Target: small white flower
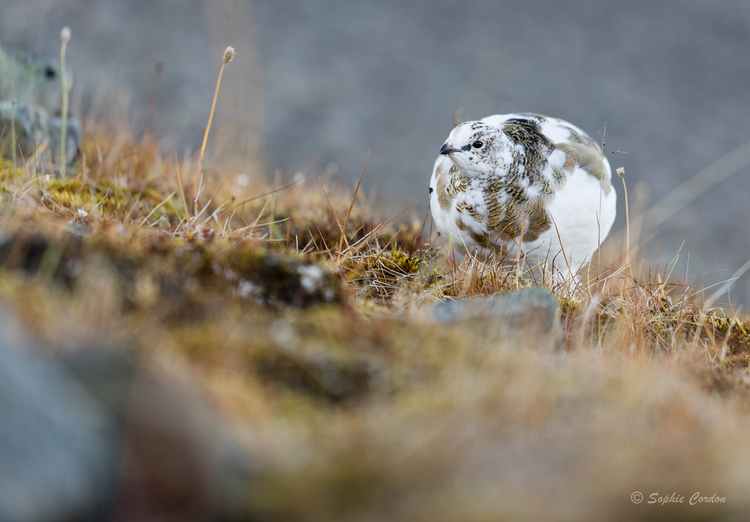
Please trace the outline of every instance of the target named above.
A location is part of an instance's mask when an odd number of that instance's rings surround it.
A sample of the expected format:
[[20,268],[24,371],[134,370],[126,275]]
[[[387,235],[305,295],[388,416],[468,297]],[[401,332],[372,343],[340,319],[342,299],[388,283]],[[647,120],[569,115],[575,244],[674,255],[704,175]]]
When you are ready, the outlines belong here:
[[234,48],[235,47],[229,46],[225,49],[223,58],[224,64],[226,64],[230,63],[233,59],[236,53],[236,52]]
[[237,179],[237,184],[242,187],[246,187],[250,184],[250,179],[248,175],[243,173],[244,174],[238,174]]
[[70,28],[66,26],[62,28],[61,33],[61,40],[65,43],[69,42],[71,37],[71,32]]
[[78,217],[81,218],[85,218],[87,215],[88,217],[88,212],[84,210],[79,208],[78,211]]

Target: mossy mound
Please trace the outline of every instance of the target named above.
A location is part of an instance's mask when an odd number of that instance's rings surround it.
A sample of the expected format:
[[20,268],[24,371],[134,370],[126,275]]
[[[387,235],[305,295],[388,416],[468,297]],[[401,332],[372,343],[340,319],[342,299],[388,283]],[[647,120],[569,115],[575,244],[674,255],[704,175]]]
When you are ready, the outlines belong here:
[[295,253],[270,250],[256,242],[220,240],[209,241],[176,239],[156,233],[133,238],[112,229],[110,236],[88,235],[84,226],[70,224],[69,230],[54,234],[21,231],[0,233],[0,268],[6,272],[20,271],[28,277],[42,277],[73,292],[77,291],[77,276],[91,265],[105,263],[115,275],[124,311],[158,303],[162,311],[171,310],[174,315],[216,299],[236,299],[250,304],[308,306],[318,303],[341,303],[344,295],[339,278],[323,265]]

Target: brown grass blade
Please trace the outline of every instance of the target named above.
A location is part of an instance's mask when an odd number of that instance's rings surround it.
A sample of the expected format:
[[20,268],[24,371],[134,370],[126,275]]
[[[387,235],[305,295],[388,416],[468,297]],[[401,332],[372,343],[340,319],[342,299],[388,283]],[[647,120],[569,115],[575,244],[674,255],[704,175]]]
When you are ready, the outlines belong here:
[[365,161],[362,172],[357,185],[349,207],[347,213],[345,220],[343,225],[342,232],[339,244],[339,252],[341,252],[343,246],[345,231],[346,233],[346,227],[352,211],[356,198],[360,188],[361,184],[365,171],[369,157],[369,147],[368,149]]

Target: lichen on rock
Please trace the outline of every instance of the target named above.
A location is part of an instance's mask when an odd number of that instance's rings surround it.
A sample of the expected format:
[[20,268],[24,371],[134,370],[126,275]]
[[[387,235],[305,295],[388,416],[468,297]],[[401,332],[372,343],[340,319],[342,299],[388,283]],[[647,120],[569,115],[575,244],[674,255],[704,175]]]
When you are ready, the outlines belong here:
[[[41,156],[35,159],[43,166],[50,158],[54,164],[59,163],[62,129],[62,89],[59,65],[54,59],[29,53],[11,53],[0,50],[0,140],[2,157],[11,158],[14,152],[27,160],[37,153]],[[66,126],[66,158],[69,165],[75,162],[82,138],[82,130],[78,119],[68,116]]]

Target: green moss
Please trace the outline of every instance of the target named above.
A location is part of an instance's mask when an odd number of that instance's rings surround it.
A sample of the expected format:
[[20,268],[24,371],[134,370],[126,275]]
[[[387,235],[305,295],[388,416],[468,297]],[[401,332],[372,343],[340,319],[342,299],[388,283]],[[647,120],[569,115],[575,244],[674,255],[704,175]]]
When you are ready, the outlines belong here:
[[400,290],[416,284],[420,288],[425,289],[435,284],[440,278],[440,274],[432,269],[431,259],[427,250],[418,251],[413,255],[409,255],[400,248],[396,247],[388,250],[371,249],[363,253],[348,257],[343,264],[345,272],[344,278],[347,283],[355,285],[369,297],[373,297],[390,299]]
[[[92,263],[106,262],[118,276],[116,281],[120,292],[124,311],[149,307],[158,303],[161,316],[170,321],[208,316],[220,300],[235,300],[251,304],[305,306],[327,302],[342,302],[343,294],[339,280],[325,267],[294,253],[270,250],[254,243],[225,240],[193,241],[177,240],[157,234],[137,238],[92,236],[82,237],[66,232],[56,235],[19,231],[0,240],[0,269],[7,272],[22,271],[32,277],[46,277],[75,292],[78,276]],[[143,297],[142,281],[149,281],[154,290],[149,298]]]
[[18,167],[14,171],[13,167],[12,160],[0,157],[0,191],[8,192],[9,186],[5,182],[12,180],[17,177],[22,177],[25,181],[26,177],[26,174],[22,167]]
[[706,324],[710,327],[710,332],[717,342],[726,343],[730,354],[734,355],[750,353],[750,325],[746,322],[717,315],[712,313],[706,317]]
[[577,310],[580,303],[578,300],[568,297],[556,296],[557,301],[560,309],[563,315],[567,315],[569,312],[574,314]]
[[150,217],[150,221],[154,221],[163,216],[171,223],[176,224],[185,217],[180,209],[176,207],[179,198],[174,193],[170,198],[168,193],[149,187],[139,190],[127,188],[113,183],[104,183],[98,184],[91,182],[83,184],[80,178],[52,179],[44,183],[43,201],[50,205],[55,205],[75,211],[82,209],[90,213],[95,207],[104,218],[111,218],[137,204],[140,208],[140,214],[146,217],[154,208],[159,207],[156,213]]

